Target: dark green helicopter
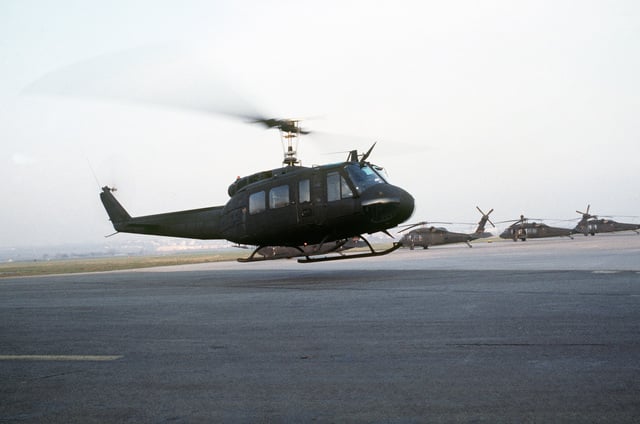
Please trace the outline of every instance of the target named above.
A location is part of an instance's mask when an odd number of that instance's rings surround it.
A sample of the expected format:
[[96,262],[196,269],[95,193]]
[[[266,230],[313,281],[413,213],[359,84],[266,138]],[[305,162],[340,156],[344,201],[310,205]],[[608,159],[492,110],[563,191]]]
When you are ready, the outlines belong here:
[[[441,227],[423,227],[415,229],[403,236],[400,242],[403,247],[408,247],[412,250],[417,246],[427,249],[429,246],[463,242],[472,247],[470,241],[491,236],[491,233],[485,232],[486,223],[488,222],[495,227],[495,225],[490,221],[489,216],[493,211],[493,208],[486,214],[476,205],[477,210],[481,213],[482,217],[478,224],[476,231],[470,234],[453,232]],[[406,231],[417,226],[423,226],[429,224],[429,222],[420,222],[410,226],[400,232]],[[430,222],[433,223],[452,224],[443,222]]]
[[[240,244],[258,246],[250,256],[239,261],[252,261],[283,257],[282,255],[255,255],[269,247],[289,248],[286,257],[303,256],[300,262],[307,262],[384,255],[401,247],[397,242],[386,250],[376,251],[362,235],[385,231],[409,219],[414,209],[414,199],[408,192],[389,183],[383,169],[367,161],[376,143],[365,153],[360,156],[356,150],[351,151],[345,162],[309,167],[300,166],[293,144],[299,135],[309,133],[299,128],[297,120],[286,120],[255,118],[251,121],[271,128],[278,128],[286,145],[283,167],[259,172],[236,180],[228,188],[229,200],[225,205],[144,216],[132,217],[114,197],[112,188],[104,186],[100,196],[116,231],[122,232],[201,239],[224,239]],[[369,252],[337,256],[313,257],[322,254],[341,251],[352,237],[359,237],[369,247]]]
[[597,215],[593,215],[589,214],[590,206],[588,204],[586,212],[576,211],[577,213],[583,215],[581,219],[573,230],[574,233],[581,233],[586,236],[590,234],[593,236],[597,233],[601,233],[625,231],[633,231],[639,234],[640,224],[626,223],[620,223],[610,219],[606,219],[600,218],[599,220]]
[[[530,238],[541,238],[566,236],[572,238],[573,230],[571,229],[559,227],[553,227],[543,223],[535,222],[529,222],[529,219],[521,215],[520,219],[516,220],[513,224],[508,227],[500,234],[500,238],[525,241]],[[501,221],[504,222],[514,222],[512,221]]]
[[61,68],[43,76],[25,89],[25,93],[70,96],[181,109],[201,113],[226,115],[269,128],[278,128],[285,149],[283,167],[270,169],[237,179],[228,188],[229,199],[225,205],[144,216],[132,217],[114,196],[112,187],[104,186],[100,196],[116,231],[121,232],[201,239],[225,239],[238,244],[258,246],[246,260],[252,261],[281,255],[255,256],[263,248],[291,248],[309,261],[334,259],[334,257],[319,258],[314,256],[344,250],[350,238],[359,237],[369,246],[369,252],[336,257],[347,258],[386,254],[398,248],[399,243],[386,250],[376,251],[361,235],[388,230],[407,220],[413,212],[415,199],[406,191],[389,183],[383,169],[367,161],[373,147],[360,156],[356,150],[350,152],[345,162],[303,168],[298,160],[296,149],[299,137],[309,133],[298,125],[298,120],[270,118],[259,112],[234,91],[230,84],[212,77],[218,70],[219,64],[209,62],[209,52],[193,51],[186,46],[163,44],[104,55]]

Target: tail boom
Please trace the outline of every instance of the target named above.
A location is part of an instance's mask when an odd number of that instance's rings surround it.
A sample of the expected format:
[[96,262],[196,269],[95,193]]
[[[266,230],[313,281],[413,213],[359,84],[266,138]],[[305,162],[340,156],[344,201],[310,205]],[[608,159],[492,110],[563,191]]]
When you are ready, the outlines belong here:
[[116,231],[120,232],[199,239],[223,239],[220,229],[220,220],[224,206],[211,207],[137,217],[132,217],[118,201],[112,193],[113,189],[105,186],[100,194],[101,200]]

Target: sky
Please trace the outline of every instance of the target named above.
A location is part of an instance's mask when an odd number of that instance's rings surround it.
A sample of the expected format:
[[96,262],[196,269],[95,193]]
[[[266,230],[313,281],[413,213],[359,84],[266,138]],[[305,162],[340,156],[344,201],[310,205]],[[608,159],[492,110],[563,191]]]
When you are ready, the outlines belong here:
[[[301,139],[298,152],[304,166],[343,161],[351,149],[363,151],[378,142],[369,160],[386,168],[392,182],[412,193],[417,203],[412,221],[476,222],[480,217],[475,208],[494,209],[493,221],[530,217],[559,220],[577,218],[576,209],[604,215],[640,215],[640,112],[640,3],[633,1],[428,1],[212,1],[73,1],[3,0],[0,9],[0,247],[99,242],[113,230],[98,198],[101,185],[117,186],[117,196],[133,216],[225,204],[227,187],[236,177],[281,166],[282,155],[279,135],[223,113],[248,107],[272,117],[303,118],[303,126],[319,134]],[[138,90],[160,88],[184,89],[172,107],[137,100]],[[158,52],[168,46],[186,47],[189,52],[176,68]],[[152,58],[129,75],[131,61]],[[203,113],[202,104],[215,106]]]

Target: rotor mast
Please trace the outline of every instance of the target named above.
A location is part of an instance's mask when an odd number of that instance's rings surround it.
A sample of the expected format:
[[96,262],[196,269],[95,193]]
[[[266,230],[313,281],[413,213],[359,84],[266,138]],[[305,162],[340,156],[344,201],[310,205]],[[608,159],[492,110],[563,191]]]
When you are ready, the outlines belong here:
[[299,120],[287,120],[287,125],[280,125],[279,128],[283,150],[284,159],[283,160],[283,165],[288,166],[296,166],[301,164],[297,157],[298,138],[302,132],[298,124]]
[[299,125],[300,120],[292,119],[283,119],[256,117],[251,120],[251,122],[261,124],[269,129],[277,127],[280,132],[284,156],[283,164],[286,166],[294,166],[302,164],[297,157],[298,136],[309,134],[309,131],[302,129]]

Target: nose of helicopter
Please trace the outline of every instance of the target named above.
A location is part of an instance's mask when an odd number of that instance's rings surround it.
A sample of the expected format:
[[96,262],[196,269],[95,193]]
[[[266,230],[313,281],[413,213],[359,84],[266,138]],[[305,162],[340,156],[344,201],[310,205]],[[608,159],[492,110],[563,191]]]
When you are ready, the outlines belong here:
[[368,188],[361,196],[361,203],[365,214],[369,219],[371,223],[380,224],[385,228],[389,228],[399,224],[405,221],[412,215],[414,208],[414,198],[407,192],[399,187],[387,184],[381,184]]

